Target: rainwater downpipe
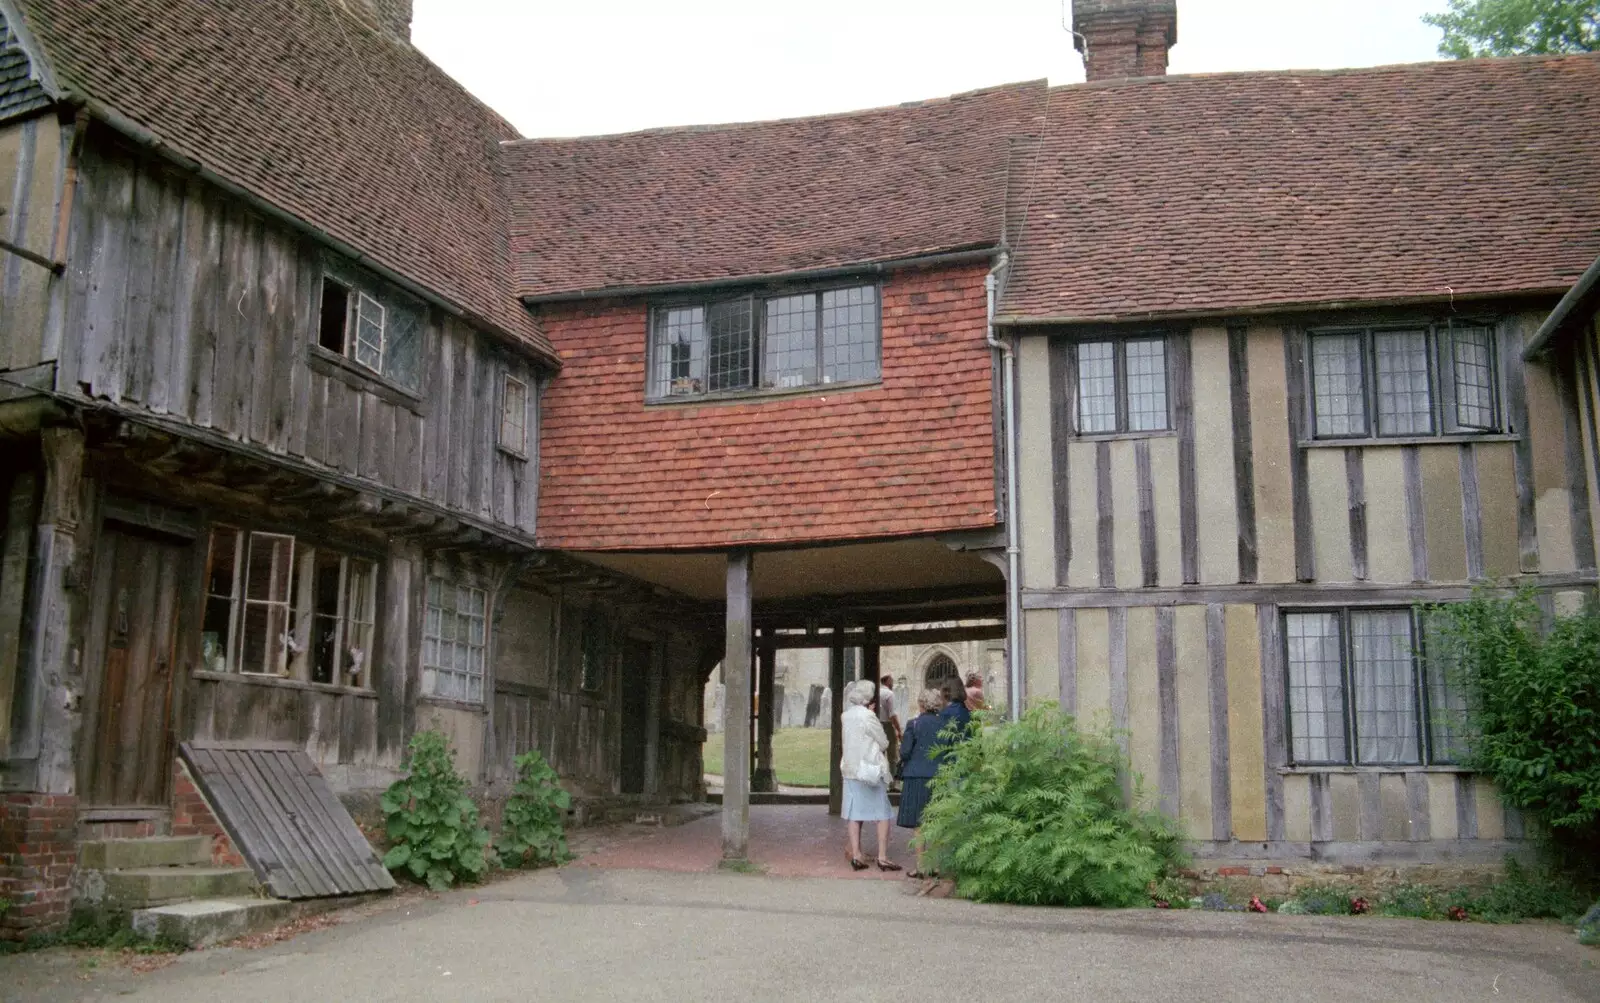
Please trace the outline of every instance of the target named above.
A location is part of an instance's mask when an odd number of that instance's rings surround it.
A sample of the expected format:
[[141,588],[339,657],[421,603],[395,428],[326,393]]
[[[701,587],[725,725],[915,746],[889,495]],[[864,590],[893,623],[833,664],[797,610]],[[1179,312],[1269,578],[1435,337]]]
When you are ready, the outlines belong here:
[[1005,526],[1006,530],[1007,592],[1006,602],[1008,693],[1008,717],[1014,721],[1020,717],[1023,674],[1023,628],[1021,602],[1020,531],[1017,455],[1016,370],[1015,354],[1011,343],[995,337],[996,275],[1006,264],[1006,256],[1001,254],[986,277],[986,338],[988,346],[999,352],[1002,369],[1002,428],[1004,443],[1006,494]]

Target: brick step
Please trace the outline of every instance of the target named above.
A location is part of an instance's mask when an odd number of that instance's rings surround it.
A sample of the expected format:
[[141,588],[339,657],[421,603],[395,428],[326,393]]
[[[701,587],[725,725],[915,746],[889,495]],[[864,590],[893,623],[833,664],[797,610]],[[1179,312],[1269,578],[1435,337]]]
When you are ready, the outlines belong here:
[[124,869],[100,872],[104,885],[103,905],[118,910],[140,909],[188,900],[250,897],[259,893],[260,887],[252,871],[245,868],[229,868],[187,866]]
[[293,901],[279,899],[239,898],[201,899],[136,910],[131,913],[130,922],[134,931],[148,937],[180,942],[192,948],[199,948],[270,929],[306,916],[359,903],[371,897],[342,897]]
[[79,866],[88,869],[109,871],[129,869],[196,865],[205,866],[212,862],[212,840],[210,836],[159,837],[95,840],[82,842],[79,847]]

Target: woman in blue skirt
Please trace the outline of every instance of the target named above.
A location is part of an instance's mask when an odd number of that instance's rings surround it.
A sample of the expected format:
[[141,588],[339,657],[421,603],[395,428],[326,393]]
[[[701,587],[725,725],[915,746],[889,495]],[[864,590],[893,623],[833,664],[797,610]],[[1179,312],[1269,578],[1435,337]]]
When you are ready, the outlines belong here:
[[[905,726],[900,751],[902,790],[897,821],[898,826],[915,830],[920,827],[923,811],[929,801],[929,782],[936,773],[939,765],[937,754],[940,747],[939,735],[943,722],[939,715],[944,702],[939,689],[928,688],[918,696],[919,715]],[[921,854],[919,850],[917,867],[907,876],[913,878],[925,877],[921,865]]]
[[842,815],[848,824],[848,851],[852,869],[860,871],[869,867],[861,855],[861,829],[864,822],[875,822],[877,826],[877,867],[883,871],[898,871],[902,867],[888,858],[889,821],[892,813],[888,797],[890,769],[885,753],[888,746],[887,736],[874,708],[876,687],[873,680],[858,680],[845,689],[846,708],[841,715],[843,750],[840,766],[844,780]]

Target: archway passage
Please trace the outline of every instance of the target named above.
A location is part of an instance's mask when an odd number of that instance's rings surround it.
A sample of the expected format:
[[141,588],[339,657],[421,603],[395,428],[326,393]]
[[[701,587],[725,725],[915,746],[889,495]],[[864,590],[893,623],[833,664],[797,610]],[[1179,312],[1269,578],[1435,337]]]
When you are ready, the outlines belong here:
[[954,660],[947,654],[940,652],[929,661],[924,671],[924,686],[931,688],[937,688],[945,678],[953,678],[960,679],[960,672]]

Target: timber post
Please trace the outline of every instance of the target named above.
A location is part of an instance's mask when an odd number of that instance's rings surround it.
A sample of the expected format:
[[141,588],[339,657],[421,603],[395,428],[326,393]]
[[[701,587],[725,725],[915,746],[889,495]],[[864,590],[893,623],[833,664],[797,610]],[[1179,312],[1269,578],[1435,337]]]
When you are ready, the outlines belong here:
[[765,629],[757,646],[757,663],[759,683],[759,701],[757,712],[756,768],[753,777],[752,790],[762,792],[776,792],[778,788],[773,761],[773,736],[776,712],[775,658],[776,652],[771,629]]
[[752,636],[752,581],[753,553],[740,549],[729,552],[726,579],[726,633],[723,663],[724,699],[724,785],[722,809],[723,860],[745,860],[748,854],[750,774],[750,735]]
[[832,641],[829,651],[830,723],[829,796],[829,813],[836,816],[842,813],[842,732],[841,721],[843,693],[845,685],[845,650],[842,624],[833,628]]

